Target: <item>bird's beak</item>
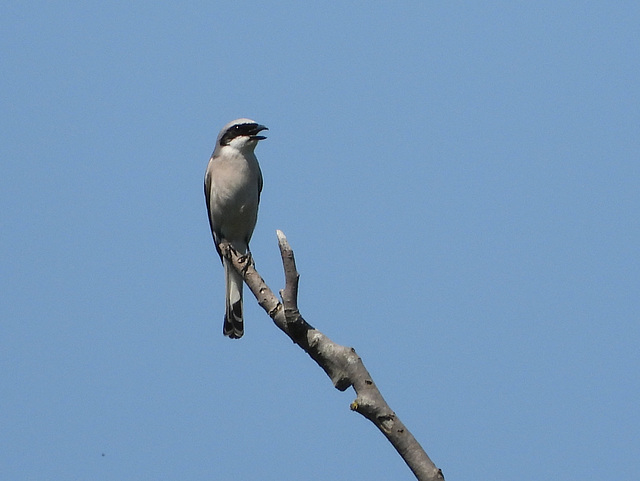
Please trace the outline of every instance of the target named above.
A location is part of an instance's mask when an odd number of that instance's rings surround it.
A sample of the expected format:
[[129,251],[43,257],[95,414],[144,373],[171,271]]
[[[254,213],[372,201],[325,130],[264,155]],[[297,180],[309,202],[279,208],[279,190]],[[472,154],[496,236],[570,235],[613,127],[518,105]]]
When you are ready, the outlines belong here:
[[261,135],[255,135],[264,130],[268,130],[268,128],[267,127],[263,125],[257,124],[252,130],[250,138],[252,140],[262,140],[266,139],[266,137]]

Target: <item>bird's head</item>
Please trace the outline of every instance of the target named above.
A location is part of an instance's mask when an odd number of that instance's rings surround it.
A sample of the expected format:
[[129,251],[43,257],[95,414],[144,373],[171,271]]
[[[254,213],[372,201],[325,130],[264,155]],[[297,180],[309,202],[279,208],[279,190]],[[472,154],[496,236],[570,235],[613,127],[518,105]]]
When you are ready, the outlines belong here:
[[253,150],[259,141],[267,138],[258,134],[264,130],[268,130],[266,126],[259,124],[252,120],[246,118],[242,118],[232,121],[223,127],[218,137],[218,147],[221,148],[226,146],[230,146],[242,151],[248,149]]

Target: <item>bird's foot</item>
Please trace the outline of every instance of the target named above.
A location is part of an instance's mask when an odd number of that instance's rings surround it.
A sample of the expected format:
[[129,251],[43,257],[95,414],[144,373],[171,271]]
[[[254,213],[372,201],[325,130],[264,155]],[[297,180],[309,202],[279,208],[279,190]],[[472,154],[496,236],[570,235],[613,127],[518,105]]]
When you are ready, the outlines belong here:
[[244,275],[245,274],[248,268],[251,267],[255,267],[255,263],[250,251],[247,251],[247,253],[239,257],[239,262],[244,265],[242,269]]
[[237,254],[236,250],[230,243],[225,240],[222,240],[218,245],[220,251],[225,256],[229,254],[229,253],[233,253]]

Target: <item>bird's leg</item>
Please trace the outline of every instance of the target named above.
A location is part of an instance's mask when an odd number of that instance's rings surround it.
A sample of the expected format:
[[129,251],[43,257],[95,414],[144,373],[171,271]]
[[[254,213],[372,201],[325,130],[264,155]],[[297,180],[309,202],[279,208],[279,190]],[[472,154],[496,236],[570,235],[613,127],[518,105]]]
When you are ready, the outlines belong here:
[[236,249],[228,242],[225,239],[218,244],[219,251],[225,255],[226,255],[230,252],[237,253]]
[[251,254],[250,250],[248,248],[246,254],[240,255],[238,251],[232,244],[228,242],[223,240],[219,245],[220,250],[227,255],[228,253],[232,253],[238,257],[238,263],[243,264],[242,271],[243,276],[249,267],[250,266],[255,266],[255,263]]

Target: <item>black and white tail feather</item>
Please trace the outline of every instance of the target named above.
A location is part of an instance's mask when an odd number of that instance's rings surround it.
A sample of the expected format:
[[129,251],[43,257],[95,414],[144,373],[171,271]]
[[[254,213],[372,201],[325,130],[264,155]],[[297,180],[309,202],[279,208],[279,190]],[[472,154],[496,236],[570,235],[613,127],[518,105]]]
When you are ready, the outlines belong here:
[[238,339],[242,337],[244,333],[243,306],[243,278],[234,268],[226,258],[222,258],[225,272],[225,312],[223,328],[223,334],[232,339]]

